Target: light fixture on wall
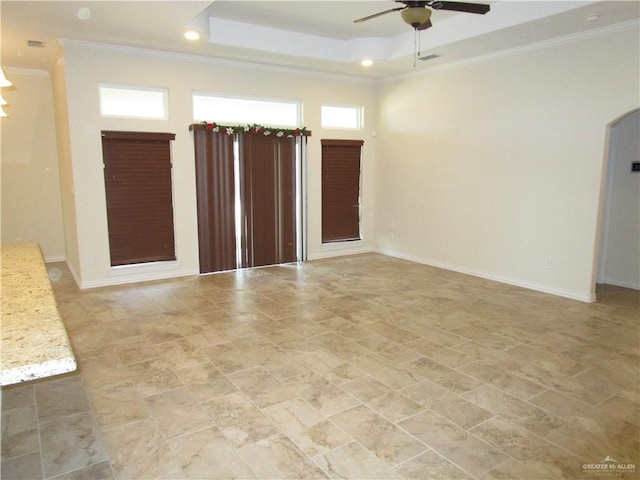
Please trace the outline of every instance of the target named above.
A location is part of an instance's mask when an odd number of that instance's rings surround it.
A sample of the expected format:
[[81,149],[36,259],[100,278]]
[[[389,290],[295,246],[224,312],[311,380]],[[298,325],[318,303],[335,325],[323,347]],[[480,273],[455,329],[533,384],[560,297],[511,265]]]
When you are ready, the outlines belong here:
[[[2,69],[1,67],[0,69],[0,87],[7,87],[12,86],[12,83],[6,78]],[[8,117],[8,116],[2,107],[7,104],[6,100],[0,95],[0,118],[4,118]]]
[[12,86],[12,83],[6,78],[2,69],[1,67],[0,69],[0,87],[7,87]]

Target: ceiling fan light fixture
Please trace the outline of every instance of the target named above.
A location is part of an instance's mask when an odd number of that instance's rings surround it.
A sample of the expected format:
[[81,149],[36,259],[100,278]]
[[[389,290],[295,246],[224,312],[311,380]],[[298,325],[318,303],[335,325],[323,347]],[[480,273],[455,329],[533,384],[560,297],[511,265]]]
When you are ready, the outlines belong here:
[[414,28],[417,28],[421,25],[430,20],[431,14],[432,13],[430,9],[423,7],[409,7],[404,9],[400,12],[404,22],[410,25]]

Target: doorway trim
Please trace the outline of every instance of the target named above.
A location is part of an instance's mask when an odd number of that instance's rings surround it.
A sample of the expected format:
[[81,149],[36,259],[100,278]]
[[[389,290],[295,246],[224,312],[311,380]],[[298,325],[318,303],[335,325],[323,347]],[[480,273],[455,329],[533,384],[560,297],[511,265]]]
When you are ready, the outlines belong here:
[[597,302],[596,293],[596,288],[598,283],[604,280],[604,268],[606,264],[606,254],[609,237],[609,229],[613,195],[613,177],[612,173],[614,162],[617,157],[617,142],[619,134],[619,126],[622,121],[629,116],[639,112],[640,108],[636,108],[623,114],[616,118],[606,126],[605,153],[602,170],[602,175],[599,212],[598,219],[596,237],[596,245],[592,276],[592,298]]

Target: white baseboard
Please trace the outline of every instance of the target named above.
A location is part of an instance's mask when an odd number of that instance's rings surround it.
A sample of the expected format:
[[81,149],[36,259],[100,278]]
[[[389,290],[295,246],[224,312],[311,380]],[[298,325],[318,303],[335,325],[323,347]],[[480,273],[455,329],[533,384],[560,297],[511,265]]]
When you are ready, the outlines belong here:
[[182,277],[198,275],[199,271],[191,269],[182,269],[175,265],[167,265],[167,263],[173,264],[174,262],[160,262],[150,264],[115,267],[110,270],[110,277],[96,280],[82,282],[78,284],[80,289],[85,289],[126,284]]
[[[308,260],[317,260],[321,259],[375,252],[384,255],[447,270],[541,292],[589,303],[596,302],[595,294],[585,294],[551,287],[493,274],[430,259],[426,259],[409,255],[386,249],[374,249],[370,247],[359,246],[354,248],[339,248],[327,250],[308,255]],[[122,273],[118,272],[111,277],[93,281],[81,282],[73,267],[67,262],[68,267],[76,283],[80,289],[86,289],[140,282],[199,275],[199,271],[188,269],[167,270],[166,268],[153,268],[135,273]],[[604,283],[622,287],[640,290],[640,286],[607,279]],[[66,260],[54,258],[47,259],[47,263]]]
[[308,260],[316,260],[335,257],[367,253],[371,253],[376,251],[370,247],[359,246],[352,248],[345,248],[329,249],[314,253],[315,254],[308,254]]
[[602,279],[604,280],[597,282],[599,283],[611,285],[626,288],[637,290],[640,290],[640,284],[631,282],[617,280],[609,278]]
[[81,281],[80,283],[80,278],[79,276],[71,264],[67,261],[65,261],[66,264],[76,284],[79,288]]
[[595,294],[587,294],[555,288],[544,285],[536,284],[472,269],[442,262],[430,259],[426,259],[407,255],[387,249],[378,249],[376,252],[389,256],[414,262],[460,273],[490,280],[510,285],[550,294],[584,302],[591,303],[596,301]]
[[52,256],[46,256],[44,260],[46,262],[44,263],[49,263],[66,262],[66,257],[63,255],[54,255]]

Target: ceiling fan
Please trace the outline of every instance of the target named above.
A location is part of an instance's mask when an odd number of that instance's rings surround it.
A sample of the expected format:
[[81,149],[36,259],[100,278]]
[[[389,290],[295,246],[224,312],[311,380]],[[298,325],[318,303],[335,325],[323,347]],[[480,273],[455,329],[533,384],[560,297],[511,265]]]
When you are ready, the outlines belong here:
[[391,9],[355,20],[354,23],[359,23],[379,17],[388,13],[400,11],[404,21],[416,30],[424,30],[433,26],[430,20],[431,14],[430,8],[436,10],[445,10],[479,14],[486,14],[490,9],[490,5],[463,2],[432,0],[420,0],[416,1],[406,0],[394,0],[398,3],[404,4],[404,6]]

